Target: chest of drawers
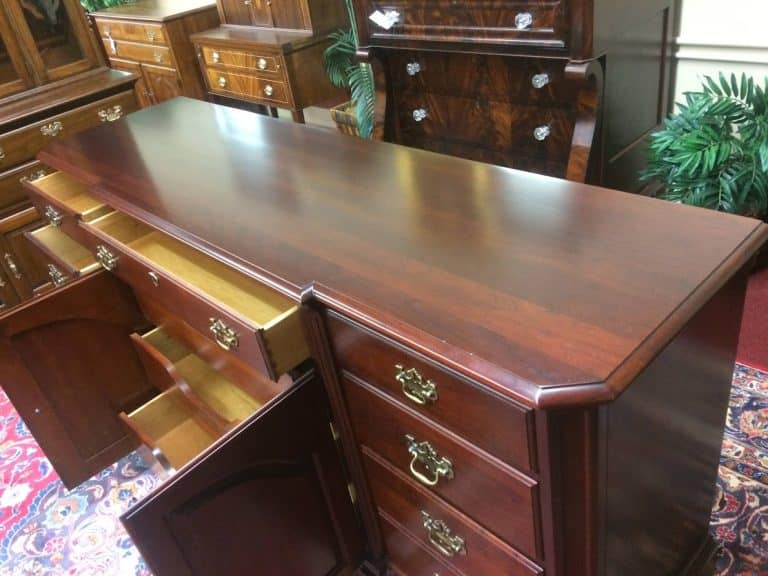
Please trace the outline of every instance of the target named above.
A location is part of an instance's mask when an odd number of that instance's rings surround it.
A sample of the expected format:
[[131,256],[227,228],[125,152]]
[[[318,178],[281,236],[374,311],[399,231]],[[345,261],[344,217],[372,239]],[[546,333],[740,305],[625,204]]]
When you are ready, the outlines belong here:
[[[181,98],[47,147],[39,159],[58,172],[25,184],[50,225],[29,235],[70,281],[36,301],[0,315],[0,359],[7,375],[3,386],[65,482],[72,487],[139,444],[171,475],[164,485],[129,510],[122,519],[155,574],[252,574],[256,556],[260,573],[311,576],[330,574],[629,576],[655,574],[704,575],[713,552],[708,527],[748,267],[768,239],[764,223],[375,142],[361,142],[266,119],[246,112]],[[262,136],[255,140],[231,128],[245,124]],[[378,177],[361,196],[360,181],[370,173]],[[160,116],[166,120],[164,134],[152,129]],[[286,150],[301,162],[285,164]]]
[[190,97],[204,99],[207,94],[198,68],[194,48],[189,39],[190,35],[218,25],[219,19],[215,3],[209,0],[182,1],[176,0],[143,0],[95,12],[92,16],[106,55],[112,68],[134,73],[140,77],[136,85],[136,96],[143,108],[182,95]]
[[[636,174],[643,164],[643,138],[660,123],[673,97],[669,76],[671,65],[670,46],[675,15],[674,2],[667,0],[648,2],[584,2],[580,0],[537,2],[411,0],[391,2],[359,0],[355,4],[361,50],[384,73],[377,75],[380,93],[386,95],[385,139],[405,145],[579,181],[588,181],[635,192],[642,189]],[[392,15],[392,20],[375,20],[376,13]]]

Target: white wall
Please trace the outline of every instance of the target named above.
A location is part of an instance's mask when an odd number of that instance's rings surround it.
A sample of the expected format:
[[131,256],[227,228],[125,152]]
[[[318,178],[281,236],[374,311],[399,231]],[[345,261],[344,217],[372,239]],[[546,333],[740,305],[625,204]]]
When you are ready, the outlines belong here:
[[740,75],[742,71],[753,76],[762,83],[764,77],[768,76],[768,0],[682,0],[681,30],[678,39],[678,66],[676,86],[677,102],[683,92],[698,89],[701,84],[700,78],[705,75],[716,75],[721,70],[728,74],[735,72]]

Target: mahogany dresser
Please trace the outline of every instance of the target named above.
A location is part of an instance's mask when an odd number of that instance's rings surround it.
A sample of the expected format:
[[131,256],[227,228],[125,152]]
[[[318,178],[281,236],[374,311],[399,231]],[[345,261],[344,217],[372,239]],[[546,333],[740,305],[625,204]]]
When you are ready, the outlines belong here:
[[209,91],[217,101],[239,103],[246,106],[269,106],[275,115],[277,107],[291,110],[294,121],[304,123],[303,109],[336,98],[341,93],[327,80],[323,59],[323,52],[329,43],[327,36],[331,32],[349,25],[343,0],[221,0],[217,0],[222,27],[192,35],[192,39],[197,47],[199,62]]
[[74,281],[0,317],[0,353],[5,389],[68,487],[75,485],[142,442],[148,455],[171,473],[167,482],[127,511],[122,519],[155,574],[322,576],[331,574],[616,576],[705,575],[712,551],[708,530],[748,269],[768,238],[768,226],[751,220],[381,142],[365,142],[183,97],[46,147],[39,159],[58,171],[26,184],[38,206],[55,208],[61,220],[35,234]]
[[142,107],[150,106],[181,95],[205,100],[206,92],[197,62],[195,51],[190,39],[190,34],[208,29],[220,23],[214,0],[141,0],[136,2],[97,11],[92,15],[111,68],[132,72],[140,77],[135,87],[137,97]]
[[625,0],[603,1],[581,0],[354,0],[362,54],[382,69],[379,90],[386,95],[385,139],[396,143],[580,181],[588,181],[630,191],[640,191],[637,172],[644,166],[644,137],[658,125],[666,114],[674,93],[670,79],[676,8],[674,0]]
[[40,216],[32,206],[22,185],[23,181],[36,178],[46,173],[47,169],[34,159],[45,144],[101,123],[110,122],[137,108],[132,89],[135,76],[107,69],[89,33],[84,13],[77,0],[57,1],[50,11],[40,10],[35,3],[10,0],[0,5],[0,310],[27,300],[49,288],[59,277],[49,258],[34,247],[25,234],[41,225]]

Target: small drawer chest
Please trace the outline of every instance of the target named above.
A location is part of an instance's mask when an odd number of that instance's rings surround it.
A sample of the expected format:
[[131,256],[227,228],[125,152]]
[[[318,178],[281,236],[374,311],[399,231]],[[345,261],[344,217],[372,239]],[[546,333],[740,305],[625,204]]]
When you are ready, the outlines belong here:
[[212,0],[141,0],[135,2],[94,12],[91,16],[110,64],[111,68],[136,73],[140,78],[136,85],[136,94],[142,108],[182,95],[194,98],[205,99],[206,93],[193,46],[189,39],[190,35],[217,25],[219,20],[215,4]]
[[380,93],[386,97],[385,140],[414,147],[579,181],[587,181],[630,191],[641,191],[638,173],[644,164],[644,137],[660,124],[674,98],[670,80],[671,49],[676,13],[674,0],[591,2],[580,0],[512,2],[501,0],[464,1],[458,0],[355,0],[356,14],[361,50],[383,72],[377,75]]

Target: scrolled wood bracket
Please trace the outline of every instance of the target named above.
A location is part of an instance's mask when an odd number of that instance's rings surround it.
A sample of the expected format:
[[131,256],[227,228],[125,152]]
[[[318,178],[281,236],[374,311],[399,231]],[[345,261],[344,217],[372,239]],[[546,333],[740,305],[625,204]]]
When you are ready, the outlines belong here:
[[[595,135],[602,120],[602,105],[604,89],[602,63],[598,59],[588,61],[569,61],[565,68],[565,76],[567,80],[580,83],[576,104],[576,110],[573,135],[566,173],[566,179],[578,182],[585,182],[591,172],[598,175],[602,173],[603,166],[590,166],[592,148],[599,149],[600,143],[595,141]],[[594,157],[599,158],[599,154]]]

